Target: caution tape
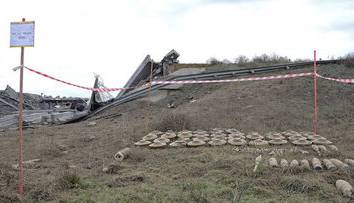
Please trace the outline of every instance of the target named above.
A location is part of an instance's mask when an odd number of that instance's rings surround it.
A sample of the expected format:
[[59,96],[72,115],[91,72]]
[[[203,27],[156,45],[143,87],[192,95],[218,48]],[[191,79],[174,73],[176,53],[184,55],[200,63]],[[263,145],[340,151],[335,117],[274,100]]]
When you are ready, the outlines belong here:
[[328,80],[333,81],[339,82],[341,83],[352,84],[354,83],[354,79],[345,79],[335,78],[325,77],[321,75],[317,74],[316,73],[317,77]]
[[283,79],[300,77],[309,76],[313,75],[313,73],[298,73],[296,74],[290,74],[282,75],[270,76],[260,77],[240,78],[231,79],[215,80],[195,80],[175,81],[154,81],[151,83],[156,84],[198,84],[217,83],[227,83],[234,82],[253,81],[270,80]]
[[[268,76],[261,77],[239,78],[232,79],[212,80],[190,80],[178,81],[174,80],[168,81],[163,81],[155,80],[157,81],[152,81],[151,84],[200,84],[221,83],[239,82],[248,81],[254,81],[271,80],[284,79],[300,77],[309,76],[313,75],[313,73],[299,73],[295,74],[288,74],[284,75]],[[126,90],[130,90],[135,88],[137,87],[125,88],[92,88],[79,85],[78,85],[58,79],[54,77],[27,67],[23,67],[30,71],[37,74],[50,79],[72,86],[79,88],[96,92],[108,92]]]
[[27,67],[23,67],[30,71],[42,76],[59,82],[72,86],[87,90],[93,91],[96,92],[105,92],[118,91],[132,89],[134,88],[94,88],[86,87],[79,85],[78,85],[68,82],[61,80],[46,74],[35,70]]

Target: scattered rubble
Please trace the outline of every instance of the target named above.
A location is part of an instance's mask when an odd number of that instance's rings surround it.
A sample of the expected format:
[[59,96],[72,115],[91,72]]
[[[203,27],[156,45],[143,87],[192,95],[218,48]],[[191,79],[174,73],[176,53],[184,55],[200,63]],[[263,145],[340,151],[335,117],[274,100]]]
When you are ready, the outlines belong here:
[[[52,97],[43,95],[39,95],[24,93],[24,126],[28,127],[32,125],[38,125],[59,124],[74,120],[84,116],[88,113],[85,109],[87,100],[80,98]],[[8,85],[4,91],[0,91],[0,128],[5,128],[13,127],[18,125],[18,108],[19,102],[18,93],[9,86]]]
[[[90,100],[85,98],[63,97],[53,97],[49,96],[24,93],[24,126],[33,125],[37,125],[60,124],[75,121],[88,115],[92,111],[113,101],[113,97],[109,92],[93,91]],[[5,90],[0,92],[0,128],[5,127],[18,126],[18,103],[19,105],[18,93],[9,86],[7,86]],[[97,75],[95,77],[94,88],[105,88],[102,78]]]

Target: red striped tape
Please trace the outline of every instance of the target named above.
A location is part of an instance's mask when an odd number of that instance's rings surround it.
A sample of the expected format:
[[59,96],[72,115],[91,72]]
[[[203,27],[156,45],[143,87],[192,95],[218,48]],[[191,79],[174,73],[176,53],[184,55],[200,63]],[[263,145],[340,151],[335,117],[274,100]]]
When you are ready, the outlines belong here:
[[354,79],[343,79],[337,78],[325,77],[321,75],[317,74],[317,77],[328,80],[339,82],[341,83],[352,84],[354,83]]
[[[313,73],[299,73],[295,74],[278,75],[274,76],[257,77],[243,78],[229,79],[219,80],[193,80],[177,81],[171,80],[173,81],[152,81],[151,85],[152,84],[200,84],[221,83],[237,82],[250,81],[255,81],[270,80],[283,79],[301,77],[313,75]],[[78,85],[58,79],[52,76],[46,74],[27,67],[24,67],[28,70],[32,72],[42,76],[68,85],[87,90],[91,91],[100,92],[108,92],[125,90],[132,89],[136,88],[137,87],[127,88],[94,88],[86,87]]]
[[72,86],[87,90],[98,92],[105,92],[118,91],[132,89],[134,88],[94,88],[86,87],[78,85],[68,82],[61,80],[46,74],[35,70],[27,67],[24,67],[28,70],[42,76],[59,82]]

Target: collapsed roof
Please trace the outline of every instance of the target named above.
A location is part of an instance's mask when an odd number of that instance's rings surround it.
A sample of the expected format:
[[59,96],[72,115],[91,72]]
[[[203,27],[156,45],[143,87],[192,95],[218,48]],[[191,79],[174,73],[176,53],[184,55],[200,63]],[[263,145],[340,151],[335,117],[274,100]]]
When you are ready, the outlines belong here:
[[[151,76],[154,78],[164,76],[169,74],[167,66],[172,64],[176,64],[180,61],[178,61],[179,53],[173,49],[171,51],[166,54],[162,60],[158,63],[154,62],[151,58],[150,55],[147,55],[131,77],[128,81],[124,86],[124,88],[128,88],[137,86],[145,83],[149,81]],[[118,98],[130,91],[131,90],[123,90],[118,94],[116,98]]]
[[[12,88],[8,85],[5,89],[0,91],[0,116],[2,115],[6,115],[13,112],[18,110],[19,100],[18,93]],[[39,109],[39,103],[41,100],[41,96],[38,95],[25,93],[24,96],[24,109],[32,110],[37,109]]]

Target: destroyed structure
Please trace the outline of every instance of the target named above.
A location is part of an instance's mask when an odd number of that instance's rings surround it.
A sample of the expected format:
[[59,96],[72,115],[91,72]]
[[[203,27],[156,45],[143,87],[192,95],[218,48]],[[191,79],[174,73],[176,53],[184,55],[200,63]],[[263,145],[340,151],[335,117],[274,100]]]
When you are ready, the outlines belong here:
[[[170,71],[168,67],[173,64],[177,64],[179,62],[177,57],[181,56],[175,50],[171,50],[170,52],[166,54],[162,60],[158,63],[154,62],[148,54],[145,58],[131,77],[125,85],[124,88],[129,88],[139,86],[144,84],[150,81],[150,77],[154,78],[169,75]],[[131,90],[124,90],[126,91],[122,91],[117,95],[117,99],[118,98],[125,94],[129,92]]]
[[[27,126],[35,124],[56,124],[63,123],[87,114],[85,111],[87,104],[87,100],[81,98],[51,97],[43,96],[34,94],[24,93],[24,126]],[[14,127],[18,125],[18,116],[19,96],[17,92],[9,86],[7,86],[4,91],[0,91],[0,127]]]
[[[99,108],[112,101],[113,100],[113,96],[108,92],[92,92],[90,101],[87,108],[91,111],[92,111]],[[99,75],[95,75],[94,89],[95,88],[106,88],[101,77]]]
[[[143,61],[125,85],[126,90],[120,91],[115,99],[109,92],[104,92],[96,91],[92,92],[90,99],[58,97],[52,98],[54,97],[24,93],[24,126],[67,123],[73,121],[75,121],[86,116],[91,112],[112,102],[118,98],[134,89],[133,87],[141,86],[153,79],[163,77],[171,73],[170,67],[174,64],[177,64],[179,55],[175,50],[172,50],[166,54],[160,62],[155,62],[148,54]],[[7,127],[16,127],[18,124],[18,113],[19,97],[17,92],[8,85],[5,90],[0,91],[0,128]],[[95,74],[94,88],[106,88],[101,77]]]

